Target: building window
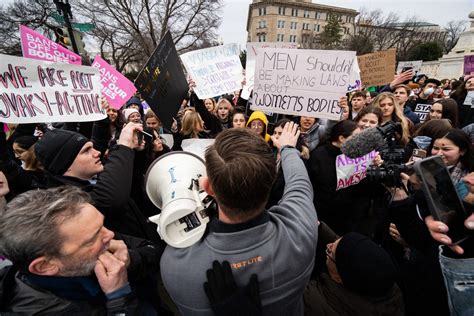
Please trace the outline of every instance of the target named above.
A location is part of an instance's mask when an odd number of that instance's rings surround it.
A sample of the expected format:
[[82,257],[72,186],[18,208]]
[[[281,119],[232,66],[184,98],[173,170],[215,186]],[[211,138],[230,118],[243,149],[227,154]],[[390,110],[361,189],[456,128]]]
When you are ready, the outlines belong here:
[[284,40],[284,34],[277,34],[277,42],[283,42]]
[[314,27],[314,31],[319,32],[320,30],[320,25],[319,24],[315,24]]
[[296,35],[290,35],[289,40],[289,42],[291,42],[295,43],[296,41]]
[[298,16],[298,9],[294,9],[293,7],[292,11],[291,16],[296,16],[294,17]]
[[304,12],[304,18],[309,18],[310,16],[310,12],[309,11],[305,9]]
[[266,15],[266,7],[262,7],[260,8],[259,9],[259,14],[260,16],[265,15]]
[[291,22],[290,29],[295,29],[296,31],[297,27],[297,22]]
[[282,20],[278,20],[277,25],[278,28],[284,28],[285,23],[286,22]]
[[285,9],[287,8],[283,7],[279,7],[278,10],[278,14],[281,15],[285,15]]
[[266,34],[264,33],[260,33],[256,35],[258,36],[258,42],[266,42]]
[[302,28],[304,30],[309,30],[310,28],[309,27],[309,23],[303,23]]
[[322,17],[322,13],[320,12],[315,12],[315,19],[316,19],[320,20]]
[[266,21],[264,20],[260,21],[259,20],[258,28],[266,28]]

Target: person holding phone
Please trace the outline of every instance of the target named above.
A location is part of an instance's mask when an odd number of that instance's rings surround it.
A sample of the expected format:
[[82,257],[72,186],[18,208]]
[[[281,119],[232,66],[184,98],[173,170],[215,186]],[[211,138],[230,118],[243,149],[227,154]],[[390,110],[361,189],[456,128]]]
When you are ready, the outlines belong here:
[[[453,244],[453,240],[449,236],[449,229],[454,230],[455,226],[450,228],[443,222],[434,220],[429,213],[425,196],[420,189],[419,182],[416,176],[411,176],[409,181],[414,189],[409,196],[402,190],[395,190],[391,211],[392,220],[398,228],[402,237],[410,246],[418,257],[408,263],[408,275],[412,275],[411,279],[405,280],[408,284],[408,292],[407,307],[415,309],[416,312],[422,311],[426,303],[436,301],[437,314],[442,314],[448,305],[452,315],[471,315],[474,310],[474,306],[472,302],[473,289],[469,288],[468,279],[472,280],[474,273],[474,238],[470,237],[458,244]],[[472,176],[468,177],[474,170],[473,148],[468,136],[460,130],[452,129],[444,135],[435,139],[430,154],[441,156],[447,168],[453,183],[458,188],[464,188],[464,202],[472,201],[472,184],[474,180]],[[474,216],[470,215],[465,219],[464,224],[468,230],[473,228]],[[472,213],[472,206],[465,205],[468,212]],[[424,294],[416,297],[416,292]],[[447,246],[439,246],[440,243]],[[420,290],[416,291],[418,285]],[[406,179],[410,177],[404,175]]]

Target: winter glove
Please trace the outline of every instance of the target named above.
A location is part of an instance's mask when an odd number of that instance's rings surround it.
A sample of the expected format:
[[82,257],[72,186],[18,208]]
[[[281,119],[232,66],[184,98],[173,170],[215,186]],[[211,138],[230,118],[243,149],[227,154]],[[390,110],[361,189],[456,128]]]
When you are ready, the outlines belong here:
[[252,275],[248,284],[244,287],[240,288],[236,285],[230,266],[229,262],[223,261],[222,266],[218,261],[214,261],[212,269],[207,270],[207,280],[209,281],[204,283],[204,289],[209,300],[213,311],[217,315],[261,315],[262,311],[258,278],[256,274]]

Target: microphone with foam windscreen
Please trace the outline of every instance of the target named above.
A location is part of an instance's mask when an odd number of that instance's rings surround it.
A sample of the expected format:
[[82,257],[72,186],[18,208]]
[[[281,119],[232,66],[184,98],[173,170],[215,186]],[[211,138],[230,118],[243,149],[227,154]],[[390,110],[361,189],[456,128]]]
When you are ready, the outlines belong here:
[[341,150],[343,154],[350,158],[356,158],[361,157],[373,151],[381,148],[385,145],[385,141],[383,137],[377,128],[369,128],[353,136],[342,145]]
[[343,144],[341,149],[342,153],[351,158],[356,158],[361,157],[373,151],[382,149],[393,136],[395,132],[401,132],[401,124],[397,122],[389,122],[380,127],[370,128],[365,130],[353,136]]

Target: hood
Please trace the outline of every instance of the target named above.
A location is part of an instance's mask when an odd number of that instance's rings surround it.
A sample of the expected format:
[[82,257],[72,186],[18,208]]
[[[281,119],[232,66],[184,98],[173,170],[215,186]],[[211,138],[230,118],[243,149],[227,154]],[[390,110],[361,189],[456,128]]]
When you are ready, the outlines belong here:
[[425,136],[417,136],[413,138],[414,143],[421,149],[426,150],[428,149],[431,143],[432,139],[431,137]]
[[268,129],[268,120],[266,116],[263,112],[259,111],[254,111],[249,118],[247,122],[246,127],[249,127],[252,121],[256,120],[257,119],[261,120],[264,124],[265,128],[264,129],[264,137],[266,142],[270,141],[270,135],[267,133]]

